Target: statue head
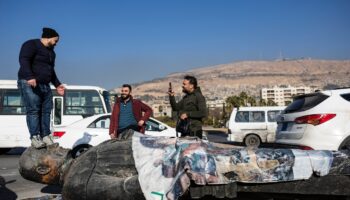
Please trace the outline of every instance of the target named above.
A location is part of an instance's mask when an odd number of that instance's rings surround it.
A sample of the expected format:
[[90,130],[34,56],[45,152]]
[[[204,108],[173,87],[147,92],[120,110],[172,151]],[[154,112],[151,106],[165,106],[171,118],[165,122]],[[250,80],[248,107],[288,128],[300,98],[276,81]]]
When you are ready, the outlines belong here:
[[67,168],[69,167],[72,160],[69,150],[58,146],[58,144],[54,144],[45,148],[37,149],[33,147],[27,148],[20,158],[19,163],[20,168],[19,169],[21,175],[26,179],[41,183],[50,184],[59,184],[63,177],[63,175]]

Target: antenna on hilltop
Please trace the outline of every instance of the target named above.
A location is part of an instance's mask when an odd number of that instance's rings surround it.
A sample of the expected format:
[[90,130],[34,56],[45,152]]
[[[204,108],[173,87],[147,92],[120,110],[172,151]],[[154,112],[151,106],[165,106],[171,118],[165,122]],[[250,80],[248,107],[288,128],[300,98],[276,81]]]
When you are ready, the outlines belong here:
[[279,59],[282,60],[283,60],[282,50],[280,50],[279,55]]

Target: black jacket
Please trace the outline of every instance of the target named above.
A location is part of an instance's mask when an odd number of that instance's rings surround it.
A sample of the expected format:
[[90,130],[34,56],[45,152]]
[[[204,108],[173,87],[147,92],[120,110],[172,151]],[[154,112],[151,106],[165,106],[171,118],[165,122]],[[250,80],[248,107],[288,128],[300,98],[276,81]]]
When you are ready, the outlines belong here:
[[197,87],[194,91],[193,93],[186,94],[177,104],[174,96],[169,96],[170,100],[171,108],[172,106],[173,111],[178,111],[178,115],[180,116],[181,114],[185,113],[187,114],[189,119],[190,119],[190,128],[191,132],[195,132],[199,130],[202,130],[202,119],[206,117],[207,117],[207,113],[206,102],[204,96],[203,96],[199,87]]
[[55,58],[56,56],[54,50],[46,47],[41,43],[40,39],[32,39],[34,40],[29,40],[24,43],[21,48],[20,54],[19,56],[20,68],[18,72],[18,79],[23,79],[27,80],[34,79],[39,83],[48,83],[52,82],[52,84],[56,87],[61,84],[57,77],[54,69],[55,63]]

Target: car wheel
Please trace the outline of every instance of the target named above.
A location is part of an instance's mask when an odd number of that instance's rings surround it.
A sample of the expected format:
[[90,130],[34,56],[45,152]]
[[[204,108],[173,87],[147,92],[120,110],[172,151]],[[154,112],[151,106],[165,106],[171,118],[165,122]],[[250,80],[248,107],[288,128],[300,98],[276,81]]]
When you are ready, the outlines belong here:
[[10,148],[0,148],[0,155],[4,154],[10,151],[12,149]]
[[259,146],[261,142],[259,136],[258,136],[254,134],[251,134],[247,136],[246,137],[244,141],[245,145],[248,147],[257,147]]
[[90,149],[88,148],[91,148],[91,146],[86,144],[87,145],[80,145],[76,147],[73,149],[71,155],[72,153],[72,156],[74,159],[78,157]]
[[350,139],[345,140],[341,145],[340,144],[339,150],[350,150]]

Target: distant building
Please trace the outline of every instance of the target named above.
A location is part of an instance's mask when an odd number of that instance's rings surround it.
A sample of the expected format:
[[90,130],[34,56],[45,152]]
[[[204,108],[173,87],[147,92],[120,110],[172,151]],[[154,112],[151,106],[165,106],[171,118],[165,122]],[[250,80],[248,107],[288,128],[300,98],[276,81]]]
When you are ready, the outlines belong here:
[[284,86],[275,86],[272,88],[262,88],[261,91],[261,98],[265,100],[267,103],[270,99],[271,100],[278,104],[278,106],[285,106],[289,104],[293,101],[293,97],[299,95],[315,92],[316,89],[317,91],[317,88],[313,86],[309,87],[302,87],[304,86],[298,87],[286,86],[282,85]]
[[160,117],[165,116],[172,117],[172,112],[171,105],[168,103],[155,103],[151,104],[148,104],[152,107],[153,111],[153,116],[156,117]]
[[110,101],[111,106],[113,106],[116,101],[117,97],[118,97],[118,93],[114,92],[112,92],[110,91],[109,101]]
[[223,108],[225,101],[226,100],[218,99],[208,99],[206,102],[208,108]]
[[[170,103],[167,101],[160,101],[154,102],[154,101],[152,102],[148,102],[149,104],[153,110],[153,116],[156,117],[160,117],[165,116],[172,117],[173,114],[177,114],[175,113],[177,112],[173,113],[172,110]],[[225,101],[223,100],[213,99],[207,101],[207,106],[209,109],[222,108],[224,107]]]

